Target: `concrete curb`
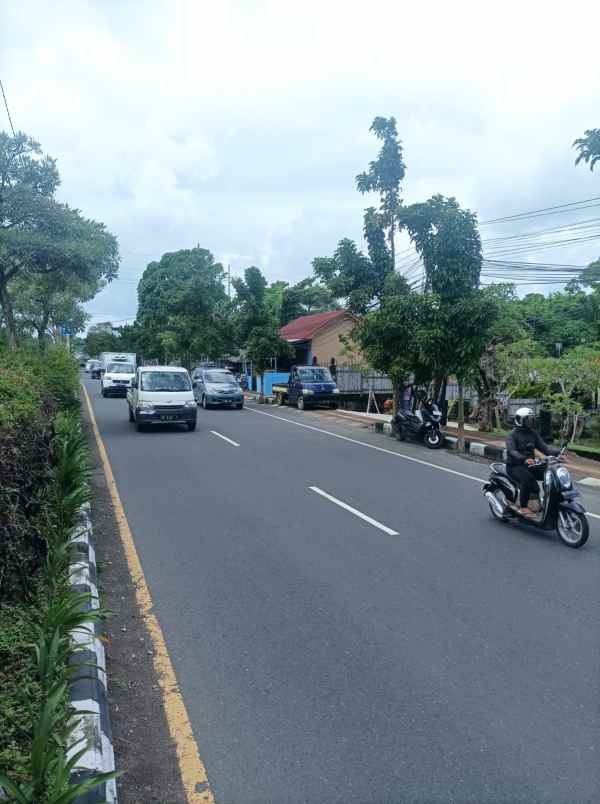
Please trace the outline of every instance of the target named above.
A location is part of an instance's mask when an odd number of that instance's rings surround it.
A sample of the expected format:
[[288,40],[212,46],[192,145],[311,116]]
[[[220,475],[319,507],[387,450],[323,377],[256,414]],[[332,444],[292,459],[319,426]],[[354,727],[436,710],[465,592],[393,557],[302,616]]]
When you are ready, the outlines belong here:
[[[72,644],[78,648],[71,656],[71,664],[79,668],[70,685],[69,695],[71,705],[76,711],[81,712],[79,725],[73,735],[73,741],[67,752],[67,760],[86,745],[86,750],[71,776],[72,782],[79,782],[98,773],[115,771],[114,752],[109,718],[105,651],[101,636],[101,625],[91,623],[87,629],[77,629],[71,633]],[[82,507],[81,521],[72,538],[73,558],[70,568],[70,582],[77,591],[90,593],[91,598],[89,609],[97,609],[99,605],[96,562],[92,531],[91,512],[89,503]],[[99,786],[89,793],[76,799],[75,804],[97,804],[101,802],[116,804],[117,800],[116,781],[112,780]]]
[[[504,448],[480,442],[465,437],[465,450],[471,454],[497,461],[506,461],[506,452]],[[374,422],[374,428],[376,432],[385,433],[392,437],[391,423],[385,422]],[[458,440],[457,437],[444,434],[444,446],[451,450],[456,449]]]

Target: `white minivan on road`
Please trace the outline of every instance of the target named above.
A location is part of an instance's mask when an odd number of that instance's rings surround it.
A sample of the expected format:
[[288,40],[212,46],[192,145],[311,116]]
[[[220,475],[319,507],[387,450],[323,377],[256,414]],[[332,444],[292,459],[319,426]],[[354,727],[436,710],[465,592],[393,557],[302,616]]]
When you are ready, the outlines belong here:
[[103,397],[119,395],[126,396],[127,390],[130,386],[135,374],[135,369],[133,364],[125,362],[110,362],[105,366],[105,370],[101,377],[101,393]]
[[135,422],[139,432],[152,424],[185,424],[190,431],[196,430],[197,406],[188,372],[185,368],[173,366],[143,366],[138,368],[127,394],[130,422]]

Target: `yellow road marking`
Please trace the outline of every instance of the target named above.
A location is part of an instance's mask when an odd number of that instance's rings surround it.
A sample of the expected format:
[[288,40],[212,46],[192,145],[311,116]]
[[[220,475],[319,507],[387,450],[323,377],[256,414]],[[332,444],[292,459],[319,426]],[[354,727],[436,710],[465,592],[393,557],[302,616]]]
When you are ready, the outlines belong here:
[[82,383],[83,390],[103,468],[117,519],[120,535],[132,580],[135,587],[137,602],[154,646],[154,666],[158,676],[164,702],[164,708],[171,736],[175,744],[182,781],[189,804],[214,804],[214,798],[209,785],[205,767],[201,759],[183,699],[178,687],[177,680],[160,625],[153,611],[153,603],[121,500],[108,457],[96,420],[87,390]]

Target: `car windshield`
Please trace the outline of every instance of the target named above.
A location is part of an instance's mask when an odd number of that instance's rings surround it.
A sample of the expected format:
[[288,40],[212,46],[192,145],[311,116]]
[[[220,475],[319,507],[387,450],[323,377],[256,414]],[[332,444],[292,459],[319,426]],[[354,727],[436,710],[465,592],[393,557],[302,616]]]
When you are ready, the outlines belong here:
[[141,372],[141,390],[160,392],[181,392],[191,390],[190,382],[187,374],[182,372],[158,371]]
[[299,369],[300,380],[303,382],[333,382],[329,369],[318,367],[313,368]]
[[233,375],[229,372],[221,371],[208,371],[210,372],[205,372],[204,377],[205,382],[216,384],[231,384],[235,382]]
[[116,374],[134,374],[133,365],[126,363],[113,363],[108,365],[108,372]]

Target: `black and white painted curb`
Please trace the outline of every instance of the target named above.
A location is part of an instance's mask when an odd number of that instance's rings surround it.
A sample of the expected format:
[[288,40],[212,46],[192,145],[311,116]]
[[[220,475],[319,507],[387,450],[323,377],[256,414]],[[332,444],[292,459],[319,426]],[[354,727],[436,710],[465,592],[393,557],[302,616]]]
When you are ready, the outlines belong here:
[[[85,746],[86,750],[72,775],[73,782],[79,782],[98,773],[115,771],[114,754],[108,708],[106,662],[104,646],[101,637],[101,623],[90,623],[89,629],[77,629],[72,632],[72,642],[79,648],[71,655],[71,663],[78,667],[70,686],[70,703],[77,712],[81,712],[79,725],[74,733],[72,746],[68,751],[68,759]],[[93,543],[90,505],[86,503],[81,510],[81,520],[72,537],[73,556],[70,572],[71,583],[77,591],[90,593],[89,609],[97,609],[99,605],[95,551]],[[76,804],[96,804],[100,802],[117,803],[116,782],[111,780],[76,800]]]
[[[506,450],[502,447],[475,441],[465,437],[465,450],[471,454],[497,461],[505,461],[506,457]],[[391,436],[392,432],[391,423],[387,422],[375,422],[375,431],[385,433]],[[458,441],[457,437],[446,435],[444,437],[444,446],[449,449],[456,449]]]

